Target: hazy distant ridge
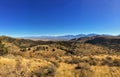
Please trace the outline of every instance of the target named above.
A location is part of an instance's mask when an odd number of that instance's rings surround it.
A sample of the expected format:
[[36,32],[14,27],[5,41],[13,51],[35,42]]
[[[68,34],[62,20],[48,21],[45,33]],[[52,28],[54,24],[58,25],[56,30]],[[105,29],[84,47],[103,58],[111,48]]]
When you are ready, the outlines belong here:
[[[79,35],[70,35],[56,36],[36,36],[24,37],[25,38],[29,39],[33,39],[40,40],[38,39],[43,40],[68,40],[76,38],[85,37],[97,36],[101,34],[78,34]],[[113,35],[102,34],[100,35],[105,36],[111,36]]]

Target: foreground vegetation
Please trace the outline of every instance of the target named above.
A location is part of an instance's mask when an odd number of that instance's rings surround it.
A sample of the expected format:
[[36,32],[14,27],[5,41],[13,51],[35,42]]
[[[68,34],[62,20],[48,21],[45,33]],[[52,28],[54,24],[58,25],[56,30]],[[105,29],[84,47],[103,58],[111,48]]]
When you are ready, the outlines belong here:
[[[120,77],[120,73],[119,75],[120,69],[120,57],[119,46],[119,42],[113,41],[112,40],[112,45],[110,40],[109,43],[111,46],[105,45],[108,43],[101,44],[100,42],[99,44],[93,41],[95,39],[89,39],[89,40],[85,38],[85,39],[80,40],[60,41],[35,41],[24,39],[12,38],[4,36],[1,36],[0,39],[0,56],[0,77]],[[117,45],[116,46],[115,48],[111,47],[113,44]],[[100,41],[102,40],[97,40]]]

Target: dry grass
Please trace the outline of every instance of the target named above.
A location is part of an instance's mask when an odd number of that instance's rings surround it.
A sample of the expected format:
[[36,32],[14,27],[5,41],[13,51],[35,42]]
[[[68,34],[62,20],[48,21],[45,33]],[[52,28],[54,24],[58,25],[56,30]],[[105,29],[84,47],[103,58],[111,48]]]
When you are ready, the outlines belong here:
[[119,71],[120,73],[120,67],[115,67],[101,66],[95,66],[91,67],[92,69],[93,70],[94,70],[93,76],[91,77],[120,77]]
[[47,73],[52,74],[55,70],[56,66],[53,66],[55,65],[51,63],[46,61],[46,60],[31,58],[33,59],[26,59],[19,56],[15,57],[14,56],[10,57],[10,56],[8,57],[1,57],[0,60],[0,76],[3,77],[26,77],[37,76],[38,74],[42,76],[43,75],[47,75]]
[[[60,62],[59,60],[56,60],[56,58],[47,59],[29,58],[30,59],[24,58],[20,56],[6,55],[8,56],[0,57],[0,77],[120,77],[119,71],[120,73],[120,68],[119,66],[115,66],[103,65],[102,66],[98,64],[99,65],[90,65],[88,60],[88,62],[80,62],[76,64],[75,62],[75,64],[65,63],[64,60]],[[107,55],[105,56],[98,56],[100,57],[96,56],[92,58],[99,58],[99,60],[106,59]],[[76,58],[84,60],[89,59],[89,57],[87,56],[81,57],[83,58],[79,57],[76,56]],[[113,56],[113,61],[117,59],[117,61],[120,57],[119,56],[117,57],[118,56]],[[70,57],[70,56],[66,56],[68,60]],[[64,59],[66,59],[65,56]]]

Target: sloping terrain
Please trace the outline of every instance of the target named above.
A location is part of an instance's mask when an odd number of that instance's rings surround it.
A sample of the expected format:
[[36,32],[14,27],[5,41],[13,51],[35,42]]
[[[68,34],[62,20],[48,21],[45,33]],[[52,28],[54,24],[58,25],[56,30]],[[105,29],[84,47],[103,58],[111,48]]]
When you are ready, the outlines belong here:
[[[120,42],[119,41],[120,39],[117,37],[105,37],[101,36],[87,37],[75,39],[73,39],[69,41],[43,41],[39,40],[35,41],[26,39],[13,38],[5,36],[1,36],[0,39],[0,71],[0,77],[120,77],[120,73],[119,75],[120,69],[120,53],[119,46]],[[115,46],[112,45],[114,44]]]
[[114,37],[110,36],[112,37],[98,37],[91,40],[87,40],[86,43],[90,43],[91,44],[104,46],[118,50],[120,50],[120,37]]

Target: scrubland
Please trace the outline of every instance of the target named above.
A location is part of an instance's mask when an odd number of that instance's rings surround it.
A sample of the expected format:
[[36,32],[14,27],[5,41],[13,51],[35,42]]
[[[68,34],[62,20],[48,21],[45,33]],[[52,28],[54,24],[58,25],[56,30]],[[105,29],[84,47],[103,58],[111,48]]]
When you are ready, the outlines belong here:
[[22,39],[12,38],[3,36],[1,37],[0,38],[1,42],[0,43],[0,77],[120,77],[120,59],[119,50],[117,49],[111,48],[104,45],[100,45],[92,44],[84,42],[76,41],[35,41]]

